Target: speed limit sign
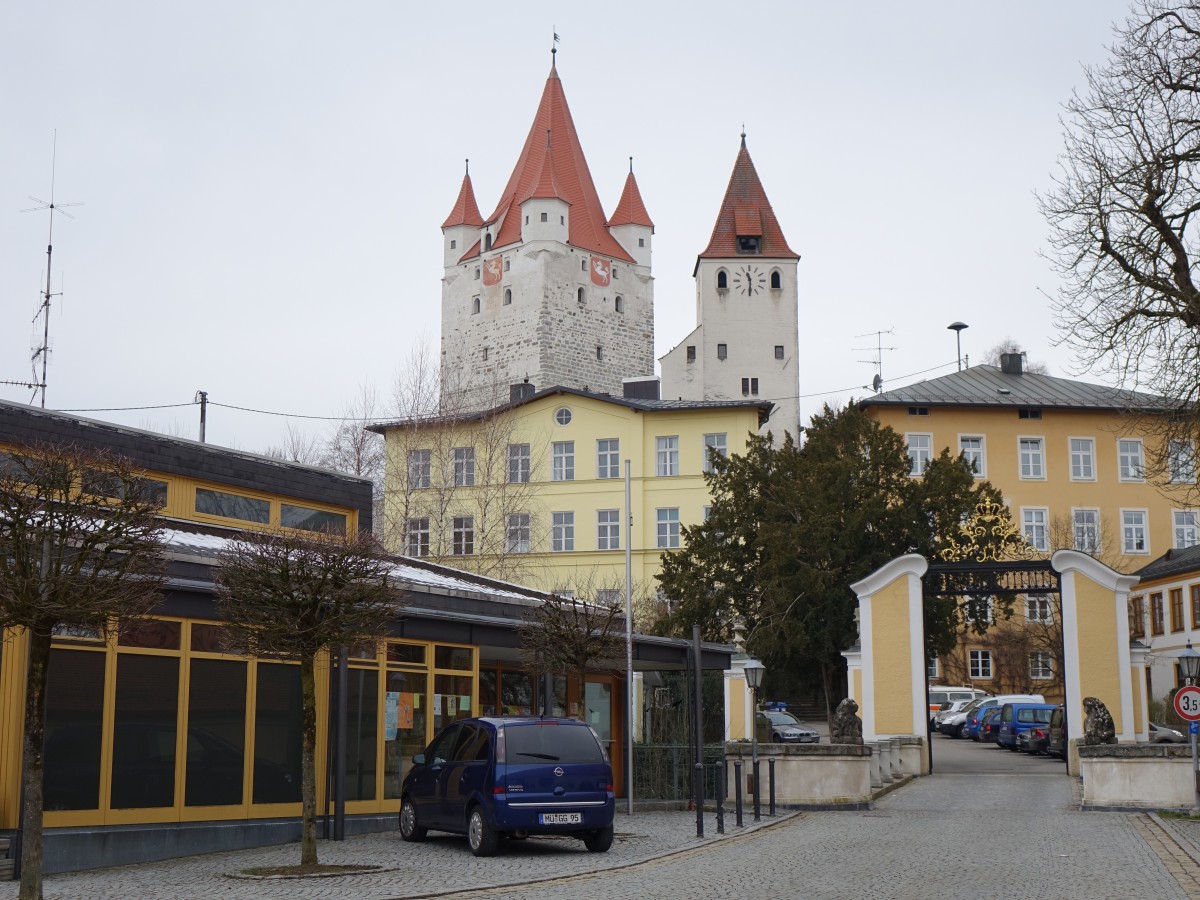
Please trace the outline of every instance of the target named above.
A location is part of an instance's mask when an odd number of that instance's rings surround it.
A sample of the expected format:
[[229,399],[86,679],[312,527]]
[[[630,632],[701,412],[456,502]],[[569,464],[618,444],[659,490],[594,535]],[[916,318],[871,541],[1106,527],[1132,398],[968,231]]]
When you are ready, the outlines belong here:
[[1174,701],[1175,711],[1184,719],[1190,722],[1200,721],[1200,686],[1189,685],[1182,688],[1177,692]]

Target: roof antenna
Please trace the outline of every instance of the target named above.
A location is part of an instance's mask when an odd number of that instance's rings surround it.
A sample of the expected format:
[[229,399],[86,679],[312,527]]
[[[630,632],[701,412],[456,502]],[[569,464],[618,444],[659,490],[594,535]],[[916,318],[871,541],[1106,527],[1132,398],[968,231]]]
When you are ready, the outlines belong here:
[[898,347],[882,347],[882,334],[894,334],[894,327],[884,331],[878,331],[855,336],[862,337],[876,336],[877,346],[873,348],[852,348],[856,350],[873,350],[877,353],[874,358],[869,360],[860,360],[859,362],[869,363],[876,366],[877,371],[872,381],[871,388],[877,393],[881,392],[883,382],[882,377],[882,355],[885,350],[894,350]]
[[[0,383],[26,387],[34,391],[31,401],[41,392],[41,408],[46,407],[47,365],[49,353],[49,325],[51,298],[62,294],[53,292],[51,277],[53,229],[54,214],[57,211],[68,218],[74,218],[63,208],[83,205],[79,203],[58,204],[54,202],[55,190],[57,132],[55,128],[53,141],[52,158],[51,198],[49,202],[33,196],[28,197],[36,202],[38,206],[21,210],[23,212],[49,210],[49,233],[47,249],[47,262],[45,288],[41,293],[42,301],[34,318],[34,324],[41,317],[43,326],[42,344],[34,350],[31,356],[32,382],[0,381]],[[40,381],[38,377],[38,365],[39,357],[41,362]]]

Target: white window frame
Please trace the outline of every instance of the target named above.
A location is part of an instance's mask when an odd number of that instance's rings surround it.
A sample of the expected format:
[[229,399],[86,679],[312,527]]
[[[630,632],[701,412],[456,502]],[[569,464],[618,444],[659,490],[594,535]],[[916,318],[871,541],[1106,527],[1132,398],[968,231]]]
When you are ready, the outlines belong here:
[[[972,624],[980,623],[989,626],[995,624],[995,610],[994,598],[990,597],[984,598],[965,596],[963,607],[963,618],[965,623]],[[974,612],[981,612],[986,619],[981,623]],[[980,602],[986,600],[986,607],[981,609]]]
[[926,469],[932,459],[932,451],[933,441],[931,433],[905,433],[907,454],[910,460],[910,477],[923,477]]
[[926,673],[926,677],[930,679],[938,679],[940,676],[940,662],[938,656],[927,658]]
[[[1079,552],[1090,553],[1099,552],[1101,539],[1100,510],[1096,508],[1072,508],[1072,548]],[[1081,527],[1085,529],[1089,527],[1085,521],[1081,526],[1081,517],[1085,514],[1090,514],[1094,519],[1092,526],[1094,530],[1093,546],[1081,546],[1080,535]]]
[[[1043,436],[1027,436],[1018,436],[1018,474],[1020,480],[1032,480],[1045,481],[1046,475],[1045,440]],[[1036,455],[1033,446],[1036,445]]]
[[703,454],[702,471],[709,474],[714,471],[710,459],[710,449],[714,450],[723,458],[728,458],[728,448],[727,433],[705,433],[703,437]]
[[656,476],[661,477],[672,477],[680,475],[679,460],[679,436],[659,436],[655,438],[656,446]]
[[681,547],[681,528],[678,507],[656,509],[656,549],[675,549]]
[[1174,549],[1185,549],[1200,543],[1200,511],[1193,509],[1177,509],[1172,511],[1173,545]]
[[993,676],[993,663],[991,651],[984,649],[971,649],[969,653],[969,678],[979,680],[991,680]]
[[530,482],[531,472],[531,448],[529,443],[508,445],[508,482],[513,484]]
[[574,511],[563,511],[561,512],[552,512],[551,533],[551,552],[572,552],[574,548]]
[[617,479],[621,477],[619,439],[614,437],[604,439],[597,439],[597,479]]
[[[986,478],[986,437],[981,434],[958,434],[959,453],[970,463],[975,463],[974,477],[979,478]],[[978,441],[978,450],[968,451],[964,446],[964,441]]]
[[1050,651],[1043,650],[1030,651],[1028,667],[1030,680],[1048,680],[1053,678],[1053,657]]
[[[1150,552],[1149,545],[1148,509],[1128,509],[1122,508],[1120,512],[1121,518],[1122,549],[1124,554],[1146,555]],[[1142,546],[1138,549],[1139,538]]]
[[574,481],[575,460],[574,441],[552,442],[552,481]]
[[475,485],[475,452],[473,447],[457,447],[452,449],[453,465],[453,473],[454,487],[469,487]]
[[1119,480],[1125,482],[1141,482],[1145,480],[1145,461],[1143,441],[1139,438],[1119,438],[1117,442],[1118,470]]
[[515,513],[507,515],[506,526],[506,545],[508,553],[529,553],[531,549],[531,515],[527,513]]
[[1040,624],[1053,624],[1053,608],[1051,600],[1044,596],[1027,596],[1025,606],[1025,619],[1027,623]]
[[1168,445],[1168,475],[1170,483],[1184,483],[1191,484],[1196,482],[1196,450],[1194,441],[1188,440],[1169,440]]
[[[1092,482],[1096,480],[1095,440],[1091,437],[1071,436],[1068,440],[1068,447],[1070,480]],[[1083,445],[1076,449],[1076,443]]]
[[621,550],[620,536],[621,526],[621,514],[619,509],[603,509],[597,511],[597,550]]
[[408,477],[408,488],[413,489],[423,489],[431,487],[431,473],[432,451],[428,449],[409,450],[407,455]]
[[458,556],[474,555],[475,547],[475,532],[473,516],[452,517],[452,551],[451,555]]
[[[1042,552],[1049,552],[1049,511],[1047,507],[1021,507],[1023,533],[1028,544],[1036,550]],[[1037,513],[1042,517],[1040,522],[1035,521]]]
[[430,521],[428,517],[418,517],[406,520],[405,531],[405,554],[410,557],[420,558],[430,555]]

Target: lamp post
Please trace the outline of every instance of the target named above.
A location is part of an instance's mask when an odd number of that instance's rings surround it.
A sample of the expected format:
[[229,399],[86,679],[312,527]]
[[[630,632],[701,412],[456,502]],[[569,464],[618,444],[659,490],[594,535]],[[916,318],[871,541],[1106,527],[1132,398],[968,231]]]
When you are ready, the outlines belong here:
[[[1200,675],[1200,652],[1195,651],[1189,639],[1184,650],[1178,656],[1180,672],[1188,686],[1196,685],[1196,680]],[[1192,815],[1200,815],[1200,762],[1198,756],[1197,735],[1189,722],[1190,744],[1193,769],[1194,787],[1196,794],[1192,811]]]
[[956,333],[956,345],[957,353],[958,371],[962,371],[961,336],[961,331],[969,327],[967,324],[960,321],[956,321],[947,326],[947,330],[954,330]]
[[757,658],[751,658],[743,665],[743,671],[746,681],[752,692],[752,758],[754,813],[754,820],[759,821],[760,815],[759,766],[757,732],[757,693],[762,681],[765,666]]

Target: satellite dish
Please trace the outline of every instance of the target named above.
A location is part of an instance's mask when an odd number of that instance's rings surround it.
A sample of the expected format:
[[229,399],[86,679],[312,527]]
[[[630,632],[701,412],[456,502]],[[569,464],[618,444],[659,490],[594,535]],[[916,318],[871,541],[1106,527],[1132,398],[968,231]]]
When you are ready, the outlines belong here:
[[880,374],[876,374],[873,379],[872,386],[874,391],[877,393],[881,391],[882,379]]

